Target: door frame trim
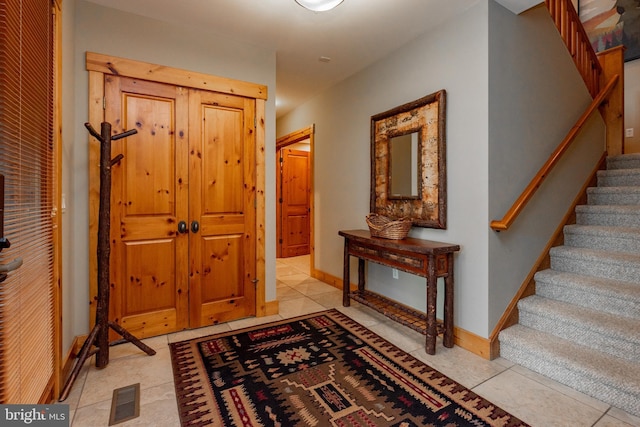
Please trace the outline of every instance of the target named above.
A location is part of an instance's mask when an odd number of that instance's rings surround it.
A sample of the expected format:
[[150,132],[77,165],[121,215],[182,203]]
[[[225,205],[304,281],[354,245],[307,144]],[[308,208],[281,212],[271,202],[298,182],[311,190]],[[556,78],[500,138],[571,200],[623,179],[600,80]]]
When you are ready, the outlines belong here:
[[[256,102],[256,148],[256,266],[256,317],[267,315],[265,272],[265,233],[266,229],[265,212],[265,134],[267,86],[149,63],[91,52],[87,52],[85,65],[89,75],[89,123],[98,130],[104,118],[104,75],[112,75],[134,78],[173,85],[253,98]],[[100,147],[98,141],[89,135],[89,301],[90,308],[89,328],[94,327],[97,301],[97,234],[99,203],[100,174],[99,163]]]
[[309,139],[310,143],[309,170],[309,189],[311,196],[309,200],[310,206],[310,215],[309,219],[310,223],[310,270],[312,273],[315,269],[314,255],[315,251],[314,228],[315,221],[314,194],[314,145],[315,123],[310,126],[296,131],[276,139],[276,154],[283,148],[304,140]]

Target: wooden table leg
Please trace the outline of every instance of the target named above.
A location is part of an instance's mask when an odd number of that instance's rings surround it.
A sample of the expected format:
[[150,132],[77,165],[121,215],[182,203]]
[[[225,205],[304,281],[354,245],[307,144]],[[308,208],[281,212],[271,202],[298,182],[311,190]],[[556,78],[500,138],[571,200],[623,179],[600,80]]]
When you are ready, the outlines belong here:
[[444,311],[444,323],[443,346],[450,348],[454,346],[454,333],[453,329],[454,321],[454,282],[453,253],[448,253],[447,255],[448,273],[444,280],[445,284]]
[[437,291],[437,282],[435,260],[433,256],[429,256],[428,275],[426,279],[427,308],[426,319],[427,324],[426,327],[426,340],[425,349],[427,354],[434,355],[435,352],[437,332],[436,313]]
[[344,249],[343,272],[343,307],[350,307],[350,268],[349,245],[347,237],[345,238]]
[[365,273],[364,275],[365,260],[361,258],[358,258],[358,290],[360,293],[364,292],[365,286]]

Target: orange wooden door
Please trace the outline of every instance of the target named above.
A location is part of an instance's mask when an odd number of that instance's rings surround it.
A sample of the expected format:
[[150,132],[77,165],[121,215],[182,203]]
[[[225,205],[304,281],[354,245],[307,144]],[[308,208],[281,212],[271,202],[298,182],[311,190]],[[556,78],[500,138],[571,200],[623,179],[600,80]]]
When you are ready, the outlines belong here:
[[281,193],[279,198],[281,215],[281,235],[280,240],[282,257],[289,257],[310,254],[310,198],[309,165],[309,152],[286,148],[282,148],[281,153]]
[[255,142],[255,100],[246,98],[203,91],[194,89],[190,91],[190,135],[189,139],[190,189],[190,224],[197,224],[197,229],[191,227],[190,238],[190,326],[195,327],[255,315],[256,305],[256,267],[255,263],[256,245]]
[[105,120],[111,123],[113,134],[137,128],[138,134],[112,142],[112,159],[121,154],[125,157],[112,167],[110,280],[111,284],[110,318],[140,338],[176,331],[188,327],[188,236],[177,233],[177,221],[188,218],[188,91],[175,86],[113,76],[105,77]]
[[[252,102],[240,97],[223,97],[171,85],[108,75],[105,79],[105,120],[112,123],[113,133],[136,128],[138,134],[112,142],[112,157],[123,154],[123,159],[112,167],[111,232],[111,318],[138,337],[142,338],[255,314],[255,286],[252,280],[255,276],[255,209],[247,209],[249,194],[255,192],[254,175],[253,132],[245,129],[245,120],[253,121],[254,110]],[[187,225],[183,232],[178,232],[180,221]],[[246,288],[239,289],[239,283],[251,285]],[[212,105],[226,100],[226,106]]]

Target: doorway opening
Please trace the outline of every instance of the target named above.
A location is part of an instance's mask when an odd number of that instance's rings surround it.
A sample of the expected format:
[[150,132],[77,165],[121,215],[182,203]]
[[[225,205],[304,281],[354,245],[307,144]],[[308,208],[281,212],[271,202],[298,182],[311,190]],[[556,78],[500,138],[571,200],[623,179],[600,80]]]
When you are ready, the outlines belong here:
[[277,214],[277,259],[309,255],[309,266],[310,272],[314,272],[314,205],[313,174],[314,130],[313,125],[276,139],[276,192]]

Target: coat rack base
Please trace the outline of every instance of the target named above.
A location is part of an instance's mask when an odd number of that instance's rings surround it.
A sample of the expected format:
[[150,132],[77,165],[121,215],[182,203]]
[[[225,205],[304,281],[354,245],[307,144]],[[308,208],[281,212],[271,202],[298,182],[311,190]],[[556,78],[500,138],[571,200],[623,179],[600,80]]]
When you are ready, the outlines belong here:
[[[59,398],[61,402],[67,399],[72,387],[87,359],[96,353],[96,368],[105,368],[109,360],[108,352],[109,346],[106,349],[96,346],[101,326],[100,324],[96,324],[82,346],[76,361],[70,375],[63,388]],[[148,346],[121,326],[109,320],[108,327],[116,332],[125,340],[133,344],[151,357],[156,354],[155,350]],[[106,357],[103,356],[106,351]]]

